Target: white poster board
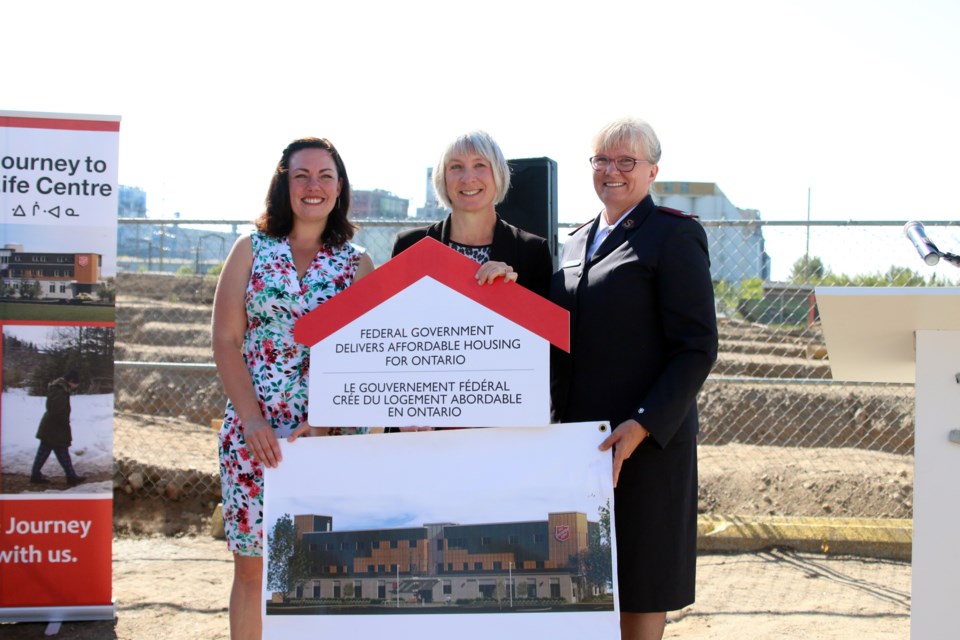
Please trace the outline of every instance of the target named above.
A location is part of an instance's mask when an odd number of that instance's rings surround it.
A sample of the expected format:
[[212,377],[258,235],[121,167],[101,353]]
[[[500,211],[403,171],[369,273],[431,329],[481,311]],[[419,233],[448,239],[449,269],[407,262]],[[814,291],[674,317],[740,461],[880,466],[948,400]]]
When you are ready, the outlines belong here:
[[[556,640],[619,637],[618,606],[611,586],[616,584],[613,520],[607,516],[609,543],[590,546],[600,532],[605,513],[613,513],[611,456],[597,447],[610,430],[604,423],[563,424],[527,429],[484,429],[313,438],[282,444],[283,463],[265,471],[264,550],[264,638],[312,637],[455,637],[465,639],[548,637]],[[307,560],[278,560],[283,520],[290,517]],[[583,578],[588,573],[587,554],[599,550],[608,563],[608,582],[604,587],[589,586]],[[308,567],[286,594],[275,590],[277,569],[298,565]]]

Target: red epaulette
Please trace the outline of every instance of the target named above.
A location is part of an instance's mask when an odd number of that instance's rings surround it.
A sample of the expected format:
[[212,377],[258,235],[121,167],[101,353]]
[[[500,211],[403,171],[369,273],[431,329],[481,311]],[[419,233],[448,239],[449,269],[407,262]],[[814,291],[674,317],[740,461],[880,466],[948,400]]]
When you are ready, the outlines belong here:
[[691,218],[696,219],[699,217],[697,215],[684,212],[680,210],[668,207],[662,206],[658,206],[657,209],[662,212],[678,217],[685,218]]
[[593,219],[592,219],[585,222],[577,227],[571,231],[570,231],[568,235],[572,236],[573,235],[581,229],[590,224],[595,220]]

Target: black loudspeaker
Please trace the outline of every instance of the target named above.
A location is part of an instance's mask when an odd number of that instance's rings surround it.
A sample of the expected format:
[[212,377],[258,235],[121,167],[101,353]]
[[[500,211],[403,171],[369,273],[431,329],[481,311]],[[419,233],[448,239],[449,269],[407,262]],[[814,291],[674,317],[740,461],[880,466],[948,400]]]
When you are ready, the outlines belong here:
[[504,201],[496,206],[497,213],[507,222],[519,228],[547,239],[556,266],[557,257],[558,208],[557,203],[557,163],[548,157],[507,160],[511,173],[511,186]]

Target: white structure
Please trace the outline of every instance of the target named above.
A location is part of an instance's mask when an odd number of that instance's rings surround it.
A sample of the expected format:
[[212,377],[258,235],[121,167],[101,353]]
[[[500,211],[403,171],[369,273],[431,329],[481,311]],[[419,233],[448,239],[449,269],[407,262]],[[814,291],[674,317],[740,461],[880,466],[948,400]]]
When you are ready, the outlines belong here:
[[433,167],[428,167],[426,171],[426,194],[424,207],[417,208],[416,218],[419,220],[439,220],[445,218],[450,211],[439,203],[433,183]]
[[[762,228],[758,225],[747,223],[760,220],[759,211],[751,209],[741,209],[732,204],[715,183],[691,182],[655,182],[653,186],[653,196],[658,205],[669,207],[696,215],[704,225],[708,237],[710,254],[712,280],[736,284],[751,278],[770,279],[770,259],[765,250]],[[743,221],[742,225],[711,226],[710,221]]]
[[915,382],[916,413],[912,567],[911,636],[914,640],[945,640],[957,637],[954,607],[960,596],[960,556],[956,552],[956,534],[960,527],[960,511],[956,506],[956,488],[960,482],[960,434],[956,420],[960,403],[960,289],[943,287],[817,287],[816,293],[833,376],[836,380],[878,382]]

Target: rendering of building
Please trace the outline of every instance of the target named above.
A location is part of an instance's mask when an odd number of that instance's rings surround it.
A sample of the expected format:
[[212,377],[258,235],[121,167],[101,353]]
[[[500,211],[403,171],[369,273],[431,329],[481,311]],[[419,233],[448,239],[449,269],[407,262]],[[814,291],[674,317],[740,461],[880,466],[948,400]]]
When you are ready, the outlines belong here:
[[551,599],[573,604],[599,592],[595,588],[584,594],[583,561],[592,540],[598,540],[598,523],[588,521],[585,514],[576,512],[550,513],[546,520],[480,524],[434,523],[412,528],[347,531],[333,531],[332,517],[321,515],[298,515],[293,518],[295,530],[309,561],[309,577],[297,590],[297,598],[330,599],[359,599],[447,604],[459,601],[485,599]]
[[[770,276],[770,256],[766,253],[761,225],[749,223],[759,221],[759,211],[751,209],[741,209],[733,205],[715,183],[693,182],[654,182],[653,195],[657,204],[677,209],[696,215],[703,223],[708,237],[713,280],[737,284],[747,279],[756,278],[767,280]],[[739,221],[744,224],[710,226],[710,221]]]
[[[101,274],[102,255],[95,253],[25,252],[23,245],[11,243],[0,249],[0,276],[3,286],[3,295],[9,297],[31,297],[39,299],[55,299],[72,300],[82,293],[96,298],[96,289],[103,281]],[[29,287],[34,290],[28,295],[24,295],[25,287]]]

